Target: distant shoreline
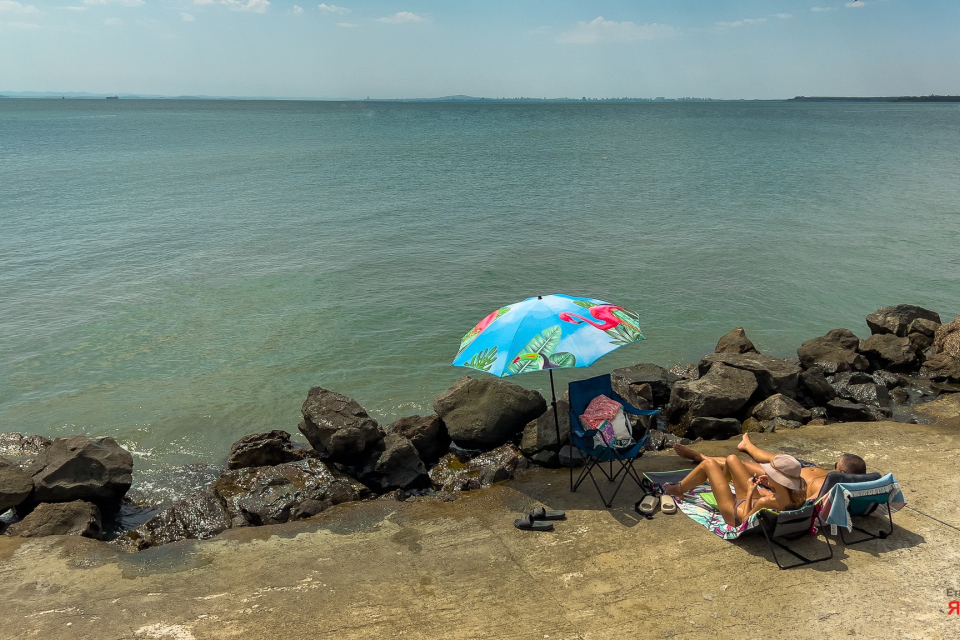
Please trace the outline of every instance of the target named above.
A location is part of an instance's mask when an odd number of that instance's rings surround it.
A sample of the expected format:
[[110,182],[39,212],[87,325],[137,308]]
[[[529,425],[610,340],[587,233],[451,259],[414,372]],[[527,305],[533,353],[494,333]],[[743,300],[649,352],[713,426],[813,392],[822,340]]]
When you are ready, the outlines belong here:
[[461,95],[427,98],[309,98],[229,96],[175,96],[124,94],[105,95],[76,92],[70,93],[38,92],[10,92],[0,95],[0,99],[63,99],[100,100],[106,99],[224,101],[287,101],[409,103],[593,103],[692,103],[715,102],[725,103],[738,102],[907,102],[960,102],[960,95],[896,96],[800,96],[784,99],[725,99],[689,97],[675,98],[658,97],[654,98],[542,98],[528,97],[506,98],[490,98]]

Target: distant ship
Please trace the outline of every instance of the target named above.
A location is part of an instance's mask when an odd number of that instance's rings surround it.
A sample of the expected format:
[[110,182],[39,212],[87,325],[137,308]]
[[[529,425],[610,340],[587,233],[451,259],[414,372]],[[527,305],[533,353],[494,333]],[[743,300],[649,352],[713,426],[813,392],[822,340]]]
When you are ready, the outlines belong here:
[[107,96],[106,99],[111,100],[111,99],[116,100],[114,99],[119,99],[119,96],[117,95],[113,95],[115,96]]

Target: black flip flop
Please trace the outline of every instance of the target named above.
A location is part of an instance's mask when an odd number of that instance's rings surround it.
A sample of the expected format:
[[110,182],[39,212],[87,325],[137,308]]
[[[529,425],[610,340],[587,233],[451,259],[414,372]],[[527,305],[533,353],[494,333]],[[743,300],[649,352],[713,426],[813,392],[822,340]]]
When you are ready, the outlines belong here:
[[514,521],[515,527],[522,530],[541,531],[553,531],[554,528],[552,523],[539,521],[534,519],[531,514],[527,514]]
[[548,510],[543,507],[537,507],[529,514],[533,519],[538,521],[549,520],[566,520],[565,512],[561,510]]

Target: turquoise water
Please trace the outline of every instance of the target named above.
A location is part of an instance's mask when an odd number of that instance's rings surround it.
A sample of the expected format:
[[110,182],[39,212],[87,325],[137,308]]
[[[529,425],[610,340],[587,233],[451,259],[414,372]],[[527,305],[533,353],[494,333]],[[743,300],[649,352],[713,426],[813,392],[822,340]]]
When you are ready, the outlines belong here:
[[[591,374],[638,362],[693,363],[729,329],[740,324],[764,353],[793,356],[800,342],[842,325],[866,336],[865,316],[881,306],[905,302],[927,306],[950,320],[960,310],[960,105],[767,103],[662,104],[394,104],[390,103],[0,100],[0,430],[57,435],[83,432],[117,437],[146,463],[216,461],[245,433],[278,428],[294,432],[308,387],[319,384],[354,397],[384,424],[402,415],[431,412],[431,400],[465,371],[450,367],[461,336],[489,311],[532,295],[559,292],[600,298],[639,311],[647,342],[623,348],[594,365]],[[549,394],[548,378],[533,373],[513,380]]]

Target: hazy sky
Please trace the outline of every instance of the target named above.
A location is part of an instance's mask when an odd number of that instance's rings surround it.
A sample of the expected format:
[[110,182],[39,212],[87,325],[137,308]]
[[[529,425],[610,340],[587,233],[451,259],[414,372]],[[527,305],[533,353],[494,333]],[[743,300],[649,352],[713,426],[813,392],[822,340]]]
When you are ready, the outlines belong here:
[[581,2],[562,0],[465,1],[447,0],[335,0],[339,4],[281,0],[0,0],[0,91],[78,91],[140,94],[349,98],[431,97],[458,94],[491,97],[648,97],[781,98],[799,95],[845,95],[960,94],[960,3],[956,0],[776,1],[649,0]]

